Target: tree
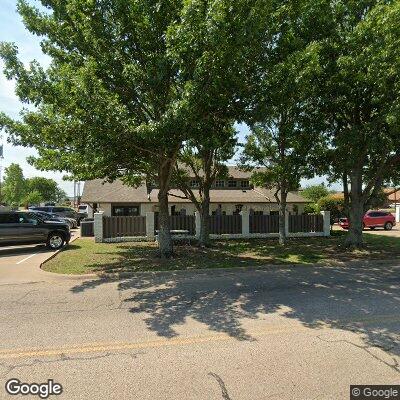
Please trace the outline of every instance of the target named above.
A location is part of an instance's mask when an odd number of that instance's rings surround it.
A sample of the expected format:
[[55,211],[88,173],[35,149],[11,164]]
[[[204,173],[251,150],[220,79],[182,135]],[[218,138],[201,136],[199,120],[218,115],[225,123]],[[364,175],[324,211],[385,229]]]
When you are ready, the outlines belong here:
[[58,186],[56,192],[55,196],[56,200],[54,200],[58,203],[62,203],[65,202],[66,199],[68,199],[67,193],[62,189],[59,187]]
[[23,172],[19,164],[13,163],[9,165],[9,167],[5,168],[5,174],[3,186],[3,197],[7,204],[18,207],[21,204],[26,192],[26,182],[23,175]]
[[[210,202],[210,191],[215,179],[227,176],[227,167],[222,163],[233,156],[236,143],[235,135],[236,133],[231,124],[228,124],[224,127],[217,127],[214,131],[208,130],[201,141],[194,140],[187,143],[181,150],[176,167],[174,179],[178,188],[183,192],[187,199],[191,200],[200,214],[200,227],[199,246],[209,246],[209,224]],[[190,181],[192,176],[196,183],[196,187],[191,186]]]
[[27,208],[32,205],[36,205],[40,204],[43,200],[42,194],[37,190],[35,190],[27,193],[23,200],[23,202],[26,206],[26,208]]
[[[301,179],[312,177],[314,173],[316,156],[321,150],[321,137],[316,130],[311,129],[309,118],[310,110],[306,94],[307,86],[307,77],[312,69],[307,47],[315,38],[316,23],[310,20],[310,12],[304,7],[312,2],[278,2],[274,3],[274,11],[269,20],[269,27],[265,39],[264,48],[269,50],[264,52],[254,73],[249,77],[252,94],[245,93],[243,102],[246,106],[243,111],[244,119],[251,127],[251,133],[247,138],[241,162],[248,170],[258,166],[266,167],[260,171],[255,170],[252,180],[256,185],[276,190],[275,197],[279,207],[279,243],[285,244],[285,219],[287,196],[290,191],[298,189]],[[300,77],[299,70],[304,70]]]
[[344,216],[345,208],[344,199],[343,195],[336,195],[332,194],[321,198],[318,201],[318,207],[323,211],[330,211],[330,219],[331,227],[340,218]]
[[[42,0],[47,12],[41,12],[24,0],[18,0],[18,9],[28,30],[42,37],[42,50],[53,60],[46,71],[35,61],[27,68],[19,61],[16,46],[3,43],[0,53],[5,63],[5,73],[8,79],[16,79],[16,91],[21,100],[36,106],[34,111],[22,111],[21,120],[14,120],[3,115],[0,119],[0,124],[18,144],[37,147],[39,156],[30,160],[38,169],[66,171],[77,180],[101,178],[111,181],[119,177],[128,185],[137,186],[145,179],[158,186],[159,216],[159,244],[162,257],[169,257],[173,250],[169,228],[168,195],[173,170],[181,145],[191,138],[192,125],[216,110],[222,115],[234,98],[228,91],[229,83],[224,77],[229,71],[234,77],[243,57],[237,46],[249,37],[252,27],[247,25],[246,15],[259,18],[258,14],[251,13],[252,1],[242,0],[234,4],[230,1],[168,0],[161,2],[150,0],[104,0],[94,1],[68,0],[60,2]],[[195,45],[187,57],[186,26],[196,33],[191,43]],[[207,13],[207,20],[191,19],[198,9]],[[198,34],[199,30],[207,32],[206,41]],[[241,10],[241,18],[236,18],[237,9]],[[222,86],[226,89],[218,96],[218,91]],[[188,60],[196,61],[189,66]]]
[[318,184],[320,185],[314,185],[308,186],[301,192],[302,196],[311,201],[314,203],[318,203],[319,199],[323,197],[328,196],[330,192],[327,187],[323,184]]
[[324,38],[309,45],[309,53],[314,55],[313,60],[318,60],[310,87],[316,91],[308,96],[314,111],[315,121],[325,121],[326,125],[322,130],[330,142],[324,157],[331,179],[343,181],[345,209],[350,221],[350,227],[345,245],[352,247],[362,246],[362,221],[364,213],[368,210],[385,182],[397,173],[400,159],[400,136],[399,132],[400,110],[400,32],[398,23],[400,16],[400,1],[391,1],[366,0],[362,1],[338,1],[323,13],[326,23]]
[[18,60],[16,46],[4,43],[0,52],[5,62],[5,73],[8,78],[16,78],[19,99],[37,106],[35,110],[22,112],[22,122],[2,116],[2,124],[18,144],[37,147],[40,156],[29,159],[38,169],[66,171],[75,178],[83,180],[98,177],[111,180],[121,177],[128,185],[139,185],[146,175],[153,177],[159,188],[160,227],[159,240],[161,254],[166,257],[172,255],[172,241],[169,233],[168,202],[167,194],[175,160],[188,129],[184,99],[184,82],[180,82],[177,66],[168,54],[167,29],[180,18],[181,1],[173,0],[158,3],[150,0],[82,2],[78,0],[59,2],[42,2],[48,9],[42,12],[22,0],[18,4],[18,9],[28,30],[43,37],[42,50],[53,59],[50,66],[46,71],[35,61],[27,68]]
[[52,179],[41,177],[34,177],[26,179],[27,191],[32,193],[36,192],[40,194],[41,200],[39,201],[50,202],[54,202],[58,201],[58,192],[59,190],[57,182]]

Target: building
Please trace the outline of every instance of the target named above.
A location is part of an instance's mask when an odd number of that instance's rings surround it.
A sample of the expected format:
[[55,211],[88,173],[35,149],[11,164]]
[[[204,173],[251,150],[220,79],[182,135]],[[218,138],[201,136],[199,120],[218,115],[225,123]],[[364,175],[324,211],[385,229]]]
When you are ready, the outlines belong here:
[[[242,171],[235,167],[229,167],[229,178],[216,180],[210,192],[210,213],[232,215],[242,210],[257,214],[277,214],[279,209],[273,191],[255,187],[250,184],[251,173]],[[144,215],[148,212],[158,212],[158,189],[153,189],[149,194],[145,184],[135,188],[124,185],[119,179],[112,183],[104,182],[101,178],[85,182],[81,201],[90,205],[94,210],[103,211],[106,216],[127,216]],[[169,193],[169,200],[170,214],[193,215],[196,210],[190,200],[183,198],[184,194],[180,190],[172,189]],[[304,205],[310,202],[296,192],[291,192],[288,196],[288,211],[295,214],[302,214],[304,210]],[[193,178],[190,184],[195,192],[198,183]]]

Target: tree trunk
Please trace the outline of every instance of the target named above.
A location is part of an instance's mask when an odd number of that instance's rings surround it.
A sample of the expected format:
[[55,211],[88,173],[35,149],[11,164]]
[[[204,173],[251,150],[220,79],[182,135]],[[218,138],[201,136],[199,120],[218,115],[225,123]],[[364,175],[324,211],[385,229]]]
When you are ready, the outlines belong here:
[[173,245],[170,230],[169,214],[168,199],[168,191],[161,187],[163,185],[160,185],[160,190],[158,194],[159,210],[159,228],[158,237],[159,249],[161,258],[170,258],[173,253]]
[[210,242],[209,233],[209,209],[210,203],[209,194],[207,198],[205,195],[205,198],[201,206],[200,213],[200,218],[201,222],[200,229],[199,244],[201,247],[205,247],[209,246]]
[[351,174],[350,178],[351,180],[351,186],[349,216],[349,231],[345,241],[345,247],[362,247],[363,243],[363,237],[362,233],[363,229],[364,203],[362,184],[362,177],[361,172],[356,172]]
[[284,245],[286,241],[286,224],[285,222],[286,220],[285,216],[286,212],[287,198],[287,193],[283,191],[281,191],[280,201],[279,208],[279,243],[280,245]]

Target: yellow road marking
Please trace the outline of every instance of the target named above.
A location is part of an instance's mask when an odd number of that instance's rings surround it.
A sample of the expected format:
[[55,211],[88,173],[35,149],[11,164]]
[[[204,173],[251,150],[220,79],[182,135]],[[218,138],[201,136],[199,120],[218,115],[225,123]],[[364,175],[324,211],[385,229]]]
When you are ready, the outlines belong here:
[[[225,333],[216,333],[211,335],[196,336],[138,342],[101,342],[75,345],[46,349],[30,348],[32,349],[0,349],[0,359],[30,358],[39,357],[53,357],[71,354],[98,353],[104,352],[150,348],[178,346],[211,342],[224,341],[234,341],[238,339]],[[283,327],[280,323],[280,325],[270,325],[261,330],[246,332],[251,337],[259,337],[267,335],[282,333],[296,333],[300,331],[311,332],[311,329],[301,325],[295,325],[291,324]],[[368,322],[380,322],[385,320],[400,321],[400,316],[396,315],[382,315],[345,320],[341,318],[337,323],[349,321],[356,323]],[[323,330],[332,330],[328,323],[325,328],[314,330],[319,333]]]

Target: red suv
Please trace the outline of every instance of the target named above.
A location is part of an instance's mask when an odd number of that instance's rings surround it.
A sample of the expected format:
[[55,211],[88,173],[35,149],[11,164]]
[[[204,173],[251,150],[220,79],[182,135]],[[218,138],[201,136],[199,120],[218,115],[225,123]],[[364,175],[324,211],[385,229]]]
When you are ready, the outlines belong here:
[[[395,218],[391,213],[383,211],[378,211],[370,210],[364,215],[363,220],[363,228],[369,228],[372,230],[378,227],[382,227],[386,230],[390,230],[396,225]],[[349,229],[349,223],[347,218],[339,218],[339,225],[344,229]]]

